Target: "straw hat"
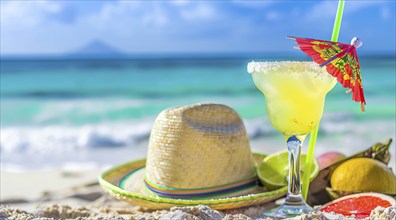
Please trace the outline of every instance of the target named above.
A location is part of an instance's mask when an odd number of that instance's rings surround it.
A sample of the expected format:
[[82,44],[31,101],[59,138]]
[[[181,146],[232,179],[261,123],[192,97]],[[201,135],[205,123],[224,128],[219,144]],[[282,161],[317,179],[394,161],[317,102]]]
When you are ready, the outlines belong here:
[[261,161],[264,155],[252,154],[244,125],[241,119],[233,109],[224,105],[216,104],[196,104],[166,109],[160,113],[155,121],[150,135],[147,159],[142,159],[118,166],[103,173],[99,179],[101,186],[115,198],[127,201],[133,204],[152,209],[165,209],[173,206],[205,204],[215,209],[227,209],[263,203],[283,196],[287,192],[286,188],[268,192],[258,185],[255,168],[256,161]]

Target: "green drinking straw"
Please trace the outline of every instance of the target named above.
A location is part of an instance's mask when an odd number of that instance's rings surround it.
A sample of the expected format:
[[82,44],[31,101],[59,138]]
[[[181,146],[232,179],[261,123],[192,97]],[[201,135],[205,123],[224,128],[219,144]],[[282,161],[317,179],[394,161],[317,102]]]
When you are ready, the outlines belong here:
[[[302,191],[303,197],[305,200],[307,199],[310,181],[310,175],[312,167],[312,163],[314,155],[314,151],[317,137],[318,134],[319,124],[318,124],[311,133],[310,136],[307,154],[305,163],[306,163],[305,169],[303,171],[304,174],[303,178]],[[345,0],[339,0],[336,16],[333,28],[333,32],[332,34],[331,41],[337,42],[338,38],[341,24],[344,6]]]

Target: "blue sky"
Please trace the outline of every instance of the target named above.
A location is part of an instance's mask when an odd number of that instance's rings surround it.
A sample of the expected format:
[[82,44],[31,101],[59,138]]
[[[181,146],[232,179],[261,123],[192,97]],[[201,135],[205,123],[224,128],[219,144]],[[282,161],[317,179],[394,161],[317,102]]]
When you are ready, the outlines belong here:
[[[1,55],[61,54],[74,51],[93,41],[102,41],[111,46],[127,53],[190,53],[268,52],[286,52],[292,50],[293,42],[284,38],[288,35],[324,39],[330,39],[338,1],[205,1],[77,1],[7,1],[1,0]],[[348,42],[355,36],[360,37],[364,44],[360,50],[365,53],[378,52],[395,54],[395,1],[370,1],[346,0],[339,41]]]

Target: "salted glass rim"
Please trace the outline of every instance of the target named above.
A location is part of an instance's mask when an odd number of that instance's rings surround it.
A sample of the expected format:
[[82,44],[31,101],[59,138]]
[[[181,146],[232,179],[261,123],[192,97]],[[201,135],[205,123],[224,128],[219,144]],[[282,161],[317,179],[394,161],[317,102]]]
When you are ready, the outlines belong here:
[[314,62],[310,61],[262,61],[260,62],[252,61],[248,63],[247,68],[247,72],[250,73],[256,72],[267,73],[282,68],[291,72],[299,71],[303,70],[305,71],[309,71],[320,72],[324,70],[324,68],[319,66],[319,65]]

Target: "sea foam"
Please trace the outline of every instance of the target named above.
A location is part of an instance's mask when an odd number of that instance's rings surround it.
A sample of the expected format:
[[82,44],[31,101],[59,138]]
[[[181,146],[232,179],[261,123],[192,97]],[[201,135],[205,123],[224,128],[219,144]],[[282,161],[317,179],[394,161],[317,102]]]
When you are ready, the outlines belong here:
[[108,123],[94,124],[79,126],[58,125],[29,127],[19,127],[13,126],[2,128],[0,137],[1,143],[0,148],[1,152],[6,154],[23,153],[33,153],[37,154],[50,152],[55,153],[61,153],[86,148],[111,147],[119,147],[131,145],[148,138],[151,129],[152,119],[147,121],[138,123]]
[[[139,120],[128,120],[121,122],[103,122],[95,124],[75,125],[29,126],[10,126],[2,127],[0,139],[1,167],[3,171],[18,172],[26,170],[39,170],[55,168],[70,170],[115,165],[135,159],[145,158],[147,151],[147,144],[154,118],[146,118]],[[353,114],[344,113],[326,114],[322,118],[316,150],[316,154],[332,151],[340,151],[348,156],[366,149],[376,142],[382,142],[390,138],[395,139],[395,133],[394,122],[387,120],[356,121]],[[243,120],[253,149],[267,154],[286,149],[284,140],[278,131],[273,128],[267,117],[262,116]],[[308,139],[302,149],[306,150]],[[391,145],[391,152],[394,151],[394,145]],[[393,158],[390,164],[395,164]]]

